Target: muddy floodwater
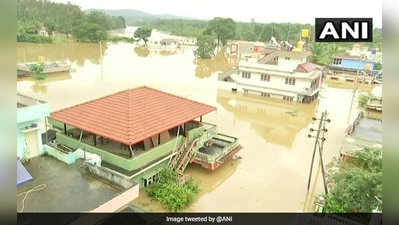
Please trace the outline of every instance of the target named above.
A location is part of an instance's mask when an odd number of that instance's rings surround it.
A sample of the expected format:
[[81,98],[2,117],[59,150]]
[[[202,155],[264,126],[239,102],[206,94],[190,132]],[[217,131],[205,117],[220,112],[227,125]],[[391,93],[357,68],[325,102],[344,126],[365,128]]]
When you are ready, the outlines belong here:
[[[204,117],[204,121],[217,124],[220,132],[239,137],[243,150],[238,153],[239,159],[228,162],[216,171],[210,172],[198,166],[191,165],[185,172],[200,182],[201,191],[198,198],[187,211],[295,211],[295,212],[312,210],[311,200],[315,195],[323,191],[320,172],[314,172],[311,192],[307,196],[307,182],[314,140],[307,137],[310,127],[317,128],[311,117],[320,115],[322,111],[327,110],[331,123],[327,125],[328,131],[324,151],[324,159],[326,163],[339,154],[339,149],[344,138],[344,131],[348,123],[348,114],[354,115],[357,110],[356,95],[354,99],[355,105],[351,108],[353,90],[334,88],[324,85],[319,100],[311,104],[288,103],[258,96],[235,94],[218,88],[217,71],[230,69],[229,60],[221,56],[215,60],[204,60],[195,62],[192,47],[182,48],[167,54],[157,51],[141,52],[137,45],[125,43],[103,44],[81,44],[77,43],[59,44],[37,44],[17,43],[18,62],[38,61],[38,56],[43,56],[50,61],[66,61],[72,64],[71,73],[51,74],[46,81],[36,81],[31,78],[18,79],[17,88],[19,92],[48,101],[54,111],[119,91],[145,85],[217,107],[217,111]],[[166,211],[163,207],[142,192],[134,204],[152,211]]]

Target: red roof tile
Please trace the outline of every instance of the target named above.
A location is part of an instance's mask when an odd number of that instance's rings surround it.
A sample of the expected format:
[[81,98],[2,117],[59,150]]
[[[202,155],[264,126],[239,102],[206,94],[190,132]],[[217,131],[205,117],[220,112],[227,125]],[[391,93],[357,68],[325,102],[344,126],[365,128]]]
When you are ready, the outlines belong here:
[[298,65],[297,67],[297,71],[302,72],[309,73],[307,72],[312,72],[312,71],[320,69],[320,67],[312,63],[306,62],[308,63],[303,63]]
[[120,92],[68,108],[52,113],[51,118],[65,123],[86,131],[92,133],[129,145],[134,144],[172,128],[216,110],[215,107],[204,104],[180,97],[147,87],[141,87]]

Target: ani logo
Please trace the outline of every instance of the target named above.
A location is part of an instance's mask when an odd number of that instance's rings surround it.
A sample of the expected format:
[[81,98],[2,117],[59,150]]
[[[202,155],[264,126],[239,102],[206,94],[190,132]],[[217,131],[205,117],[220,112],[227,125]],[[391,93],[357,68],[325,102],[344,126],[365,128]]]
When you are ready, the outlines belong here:
[[372,39],[373,29],[372,18],[315,18],[315,41],[318,42],[372,42],[373,38]]

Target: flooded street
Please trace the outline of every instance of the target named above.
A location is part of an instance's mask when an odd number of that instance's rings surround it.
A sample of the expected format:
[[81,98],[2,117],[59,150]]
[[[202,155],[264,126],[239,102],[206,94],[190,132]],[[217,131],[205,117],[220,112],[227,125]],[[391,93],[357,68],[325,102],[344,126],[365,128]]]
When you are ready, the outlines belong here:
[[[192,165],[185,171],[200,182],[201,193],[198,199],[187,211],[204,212],[214,211],[253,212],[274,212],[279,211],[296,212],[311,210],[313,206],[306,198],[308,176],[312,154],[314,139],[308,138],[309,128],[317,128],[317,122],[313,122],[312,117],[321,115],[324,110],[328,110],[328,116],[331,121],[327,126],[328,131],[324,149],[324,160],[327,164],[333,157],[339,155],[339,149],[344,138],[344,131],[347,126],[353,90],[333,88],[326,85],[321,92],[319,100],[311,104],[289,103],[257,96],[234,94],[229,91],[218,89],[217,72],[231,68],[226,59],[222,57],[212,61],[201,61],[195,63],[192,47],[188,47],[180,50],[173,54],[163,54],[157,50],[146,54],[141,54],[134,44],[120,43],[99,45],[95,44],[37,44],[17,43],[17,52],[18,62],[38,61],[38,56],[43,56],[49,61],[67,61],[72,64],[72,72],[65,74],[50,74],[47,80],[39,82],[26,77],[18,81],[17,90],[21,93],[48,101],[54,111],[127,89],[145,85],[217,107],[217,111],[204,117],[204,121],[217,124],[219,131],[239,138],[244,149],[238,153],[241,158],[227,163],[214,172]],[[165,211],[158,202],[152,201],[143,191],[134,204],[153,211]],[[315,171],[310,196],[323,192],[321,174]],[[358,104],[354,104],[350,115],[356,114]],[[316,156],[315,165],[319,162]]]

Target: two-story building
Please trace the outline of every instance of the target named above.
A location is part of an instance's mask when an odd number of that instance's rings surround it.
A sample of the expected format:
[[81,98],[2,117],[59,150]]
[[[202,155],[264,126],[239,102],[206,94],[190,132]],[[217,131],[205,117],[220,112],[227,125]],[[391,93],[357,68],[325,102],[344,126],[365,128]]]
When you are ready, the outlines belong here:
[[289,101],[293,101],[303,103],[307,103],[311,102],[317,98],[322,82],[322,71],[320,67],[314,64],[307,62],[307,59],[310,54],[306,52],[301,52],[276,50],[267,54],[262,58],[258,60],[254,59],[242,60],[239,64],[238,69],[227,78],[221,78],[218,80],[226,81],[230,81],[230,88],[234,91],[239,91],[248,94],[248,93],[268,97],[278,98]]
[[203,116],[216,110],[215,107],[187,99],[147,87],[141,87],[127,90],[54,112],[49,116],[49,121],[56,133],[54,138],[45,146],[47,153],[71,165],[79,157],[93,162],[88,165],[91,172],[112,182],[127,188],[132,181],[143,186],[148,186],[157,180],[157,175],[162,168],[169,167],[182,174],[189,163],[196,163],[210,170],[214,170],[236,154],[241,148],[237,138],[216,132],[218,126],[201,121]]
[[17,94],[17,157],[22,160],[26,160],[40,155],[43,153],[42,137],[42,133],[46,131],[45,124],[45,117],[50,115],[50,108],[49,104],[43,101],[27,96],[21,94]]

